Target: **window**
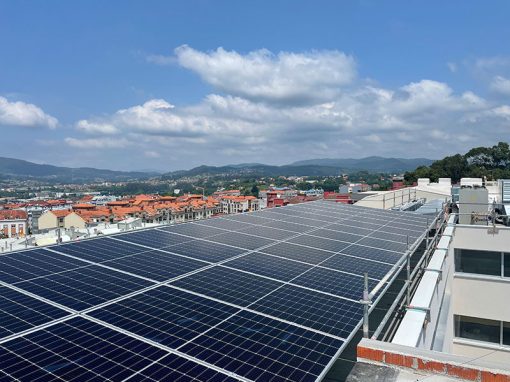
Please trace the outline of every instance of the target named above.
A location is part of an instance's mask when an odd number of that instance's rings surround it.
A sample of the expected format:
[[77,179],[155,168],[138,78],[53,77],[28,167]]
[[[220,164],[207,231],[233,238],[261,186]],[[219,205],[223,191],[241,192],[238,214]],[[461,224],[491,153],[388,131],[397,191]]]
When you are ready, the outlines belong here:
[[510,277],[510,253],[505,253],[504,256],[504,277]]
[[500,344],[501,325],[501,321],[490,320],[464,316],[455,316],[455,336],[457,337],[481,341]]
[[500,276],[502,271],[501,262],[502,259],[501,252],[483,251],[464,249],[455,249],[455,271],[459,272]]
[[503,336],[502,343],[505,345],[510,345],[510,323],[508,322],[504,322],[503,325]]

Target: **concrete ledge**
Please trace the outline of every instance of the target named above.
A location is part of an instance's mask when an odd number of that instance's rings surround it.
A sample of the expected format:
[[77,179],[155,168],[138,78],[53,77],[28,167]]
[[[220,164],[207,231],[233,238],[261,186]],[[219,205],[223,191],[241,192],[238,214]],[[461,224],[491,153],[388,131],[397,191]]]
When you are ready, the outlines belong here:
[[467,357],[421,349],[368,339],[362,339],[358,345],[357,350],[357,356],[358,362],[362,362],[378,364],[382,364],[399,368],[409,369],[449,377],[453,377],[465,381],[488,382],[510,382],[510,365],[488,362]]

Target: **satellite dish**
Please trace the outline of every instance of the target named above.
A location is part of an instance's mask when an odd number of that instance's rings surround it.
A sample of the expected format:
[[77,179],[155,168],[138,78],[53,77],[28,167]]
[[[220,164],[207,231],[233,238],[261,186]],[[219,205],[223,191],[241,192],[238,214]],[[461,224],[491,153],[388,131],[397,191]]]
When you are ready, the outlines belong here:
[[180,193],[180,189],[174,189],[173,193],[177,195]]

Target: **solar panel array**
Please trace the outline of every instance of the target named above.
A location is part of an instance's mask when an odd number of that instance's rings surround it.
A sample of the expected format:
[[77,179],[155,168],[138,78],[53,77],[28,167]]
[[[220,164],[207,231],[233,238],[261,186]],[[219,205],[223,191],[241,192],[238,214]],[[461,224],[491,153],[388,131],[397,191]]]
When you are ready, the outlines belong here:
[[120,234],[102,238],[0,255],[0,380],[74,380],[269,381],[312,381],[321,379],[359,326],[362,318],[363,273],[368,271],[370,289],[374,288],[401,260],[409,245],[420,240],[428,225],[427,219],[419,215],[318,201],[292,206]]

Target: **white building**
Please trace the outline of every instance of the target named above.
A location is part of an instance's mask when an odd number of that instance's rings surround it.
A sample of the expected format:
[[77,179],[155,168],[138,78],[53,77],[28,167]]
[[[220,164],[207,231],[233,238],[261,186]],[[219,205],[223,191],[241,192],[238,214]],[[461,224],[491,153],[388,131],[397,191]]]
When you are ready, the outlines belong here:
[[0,210],[0,236],[11,238],[16,237],[24,237],[27,233],[27,212],[20,210]]

